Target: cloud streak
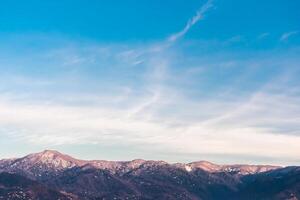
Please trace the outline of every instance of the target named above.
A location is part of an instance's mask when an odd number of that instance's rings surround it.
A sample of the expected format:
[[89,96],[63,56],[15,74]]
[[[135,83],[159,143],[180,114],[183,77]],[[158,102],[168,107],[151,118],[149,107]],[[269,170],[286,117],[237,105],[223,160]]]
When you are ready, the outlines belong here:
[[291,37],[299,33],[299,31],[290,31],[292,32],[287,32],[283,34],[282,35],[280,39],[280,41],[286,41]]
[[213,6],[212,0],[208,0],[196,13],[191,19],[189,19],[184,28],[180,31],[170,36],[168,39],[169,42],[174,42],[185,35],[196,23],[203,19],[204,14]]

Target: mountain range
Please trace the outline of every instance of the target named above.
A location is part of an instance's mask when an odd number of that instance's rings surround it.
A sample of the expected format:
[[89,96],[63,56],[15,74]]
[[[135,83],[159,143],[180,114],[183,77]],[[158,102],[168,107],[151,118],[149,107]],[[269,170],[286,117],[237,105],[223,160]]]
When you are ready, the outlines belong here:
[[80,160],[53,150],[46,150],[42,152],[31,154],[21,158],[6,159],[0,160],[0,199],[27,200],[31,199],[50,200],[54,199],[67,200],[130,199],[136,200],[165,199],[169,200],[173,199],[190,200],[234,200],[243,199],[247,200],[266,199],[284,199],[295,200],[300,199],[300,167],[296,166],[283,167],[279,166],[263,165],[220,165],[205,161],[194,162],[190,163],[179,163],[171,164],[164,161],[154,161],[138,159],[130,161]]

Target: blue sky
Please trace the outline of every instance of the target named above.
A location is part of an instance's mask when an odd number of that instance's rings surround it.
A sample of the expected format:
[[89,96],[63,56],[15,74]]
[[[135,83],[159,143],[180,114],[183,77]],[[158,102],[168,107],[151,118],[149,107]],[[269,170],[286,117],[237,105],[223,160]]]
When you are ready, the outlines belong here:
[[208,160],[220,163],[262,163],[286,165],[299,164],[300,126],[300,28],[299,1],[265,0],[258,3],[249,0],[243,1],[212,0],[208,1],[139,1],[135,0],[117,1],[29,1],[4,1],[0,10],[0,157],[22,156],[28,153],[45,149],[56,149],[84,159],[128,160],[136,158],[161,159],[173,162],[186,162],[198,160]]

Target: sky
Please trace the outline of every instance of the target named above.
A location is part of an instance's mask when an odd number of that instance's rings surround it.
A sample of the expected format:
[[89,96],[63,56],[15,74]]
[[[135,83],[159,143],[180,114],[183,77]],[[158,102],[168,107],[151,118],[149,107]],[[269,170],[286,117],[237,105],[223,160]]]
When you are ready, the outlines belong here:
[[122,1],[110,0],[62,0],[28,1],[6,0],[1,2],[0,13],[0,158],[17,157],[47,149],[54,149],[82,159],[130,160],[138,158],[176,162],[187,162],[205,160],[220,163],[274,164],[279,165],[300,165],[300,16],[299,12],[300,2],[296,0],[264,0],[257,2],[250,0],[164,0],[126,0]]

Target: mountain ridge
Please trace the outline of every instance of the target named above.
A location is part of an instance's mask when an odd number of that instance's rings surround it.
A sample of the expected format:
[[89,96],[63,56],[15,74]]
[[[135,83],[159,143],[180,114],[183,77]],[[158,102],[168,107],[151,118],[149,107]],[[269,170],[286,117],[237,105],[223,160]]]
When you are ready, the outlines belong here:
[[[38,196],[42,193],[47,194],[48,199],[55,199],[49,191],[53,191],[56,196],[72,200],[124,199],[149,200],[153,199],[208,200],[237,200],[244,199],[248,200],[257,199],[272,199],[278,200],[285,199],[296,200],[300,199],[300,167],[284,167],[268,165],[220,165],[205,161],[200,161],[188,163],[170,163],[163,161],[158,161],[138,159],[127,161],[83,160],[77,159],[54,150],[46,150],[42,152],[30,154],[21,158],[5,159],[0,160],[0,178],[10,176],[14,179],[19,180],[23,180],[28,183],[33,183],[36,187],[20,185],[16,182],[14,186],[2,191],[0,198],[4,199],[12,194],[17,195],[25,195],[24,200],[34,199],[31,194]],[[0,187],[7,184],[8,179],[2,179],[2,184],[0,181]]]
[[[59,152],[55,150],[45,150],[38,153],[33,153],[20,158],[6,159],[0,160],[0,171],[3,164],[11,165],[13,164],[22,166],[22,164],[28,162],[34,165],[43,164],[51,168],[62,169],[74,167],[81,167],[87,165],[100,169],[105,169],[116,170],[123,167],[134,168],[138,167],[143,164],[168,164],[174,166],[181,167],[189,171],[196,169],[201,169],[205,171],[212,172],[220,172],[225,171],[230,172],[238,172],[244,174],[248,174],[262,172],[275,169],[282,168],[281,166],[267,165],[236,164],[229,164],[221,165],[206,161],[198,161],[187,163],[174,163],[174,164],[163,161],[148,160],[140,159],[136,159],[129,161],[119,161],[97,160],[85,160],[77,159],[68,155]],[[33,166],[27,166],[29,168]],[[23,166],[25,168],[27,167]]]

